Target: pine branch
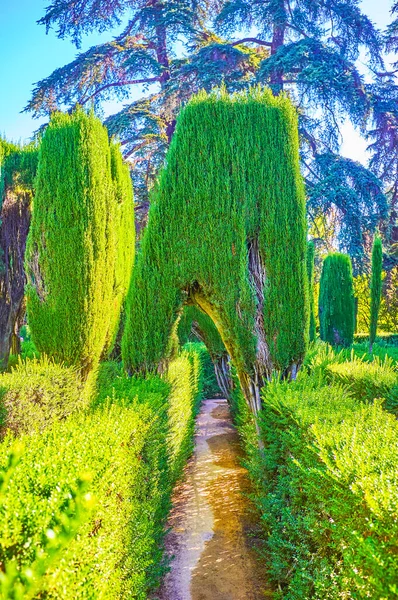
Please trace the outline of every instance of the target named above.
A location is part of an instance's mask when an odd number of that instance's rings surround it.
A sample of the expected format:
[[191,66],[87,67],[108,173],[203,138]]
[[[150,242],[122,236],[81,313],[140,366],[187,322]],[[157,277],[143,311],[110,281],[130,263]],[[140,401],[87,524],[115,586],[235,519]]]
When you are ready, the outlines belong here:
[[229,44],[229,45],[234,46],[239,45],[245,43],[255,43],[259,45],[270,47],[272,47],[272,43],[270,42],[265,41],[258,38],[251,37],[247,37],[240,40],[234,41]]
[[80,99],[76,104],[84,105],[95,97],[103,91],[109,88],[114,87],[120,87],[129,85],[133,85],[145,83],[154,83],[160,81],[160,77],[152,77],[150,78],[145,78],[132,80],[120,81],[109,83],[100,87],[86,99]]

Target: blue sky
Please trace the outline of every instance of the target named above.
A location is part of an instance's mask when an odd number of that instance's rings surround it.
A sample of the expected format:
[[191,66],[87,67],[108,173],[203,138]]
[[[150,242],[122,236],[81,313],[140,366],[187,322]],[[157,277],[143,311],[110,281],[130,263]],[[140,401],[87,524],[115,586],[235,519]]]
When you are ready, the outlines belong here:
[[[33,84],[49,75],[53,70],[73,60],[77,51],[73,44],[68,40],[59,40],[53,31],[46,35],[44,27],[35,23],[43,15],[50,0],[0,0],[0,55],[2,59],[0,63],[0,79],[1,83],[0,100],[0,133],[13,141],[25,141],[40,124],[40,120],[33,120],[29,114],[21,114],[20,112],[29,100]],[[362,5],[364,10],[379,27],[384,27],[389,21],[389,11],[393,0],[363,0]],[[365,161],[365,144],[350,125],[346,124],[344,128],[344,136],[343,153],[352,158]],[[84,50],[92,45],[108,40],[111,36],[107,32],[101,35],[91,35],[85,39],[82,48]]]

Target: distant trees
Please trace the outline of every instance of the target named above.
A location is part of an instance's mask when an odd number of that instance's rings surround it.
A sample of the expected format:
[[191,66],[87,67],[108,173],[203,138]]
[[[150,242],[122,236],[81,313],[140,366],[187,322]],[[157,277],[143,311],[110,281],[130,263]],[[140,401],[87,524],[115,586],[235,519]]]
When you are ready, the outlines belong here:
[[376,236],[373,244],[372,255],[372,267],[370,291],[371,292],[370,313],[369,351],[372,352],[374,342],[376,337],[381,298],[382,282],[382,264],[383,260],[382,251],[382,243],[380,237]]
[[[322,230],[326,222],[342,249],[352,256],[356,265],[360,264],[365,251],[364,240],[387,215],[387,204],[379,174],[386,182],[392,170],[377,165],[387,165],[388,114],[396,115],[395,96],[389,85],[367,85],[356,64],[360,51],[367,55],[367,67],[376,72],[383,71],[383,38],[366,15],[360,9],[356,0],[274,0],[221,0],[136,0],[132,2],[81,0],[77,9],[75,0],[52,0],[40,22],[48,29],[55,28],[60,38],[70,37],[78,47],[84,35],[94,30],[104,31],[122,23],[124,28],[113,40],[80,53],[73,62],[60,68],[37,84],[27,108],[36,115],[46,115],[64,106],[72,107],[78,104],[100,106],[103,101],[116,97],[127,101],[123,109],[105,121],[110,132],[119,136],[125,154],[132,162],[139,207],[147,210],[147,192],[163,160],[174,131],[176,116],[182,104],[200,89],[211,90],[214,86],[225,85],[228,91],[236,91],[258,83],[269,85],[276,95],[285,90],[291,94],[300,109],[301,153],[307,188],[309,217],[316,231]],[[367,122],[383,123],[372,148],[376,175],[354,161],[344,158],[339,154],[341,118],[349,118],[358,127],[365,128]],[[138,100],[131,101],[131,90],[142,95]],[[390,46],[397,39],[391,32]]]
[[353,339],[355,327],[354,317],[355,313],[355,307],[353,287],[352,267],[349,256],[338,253],[328,254],[324,261],[320,281],[319,304],[320,336],[322,340],[336,346],[349,346],[353,343]]
[[27,292],[28,317],[33,339],[39,350],[68,365],[77,365],[85,378],[97,364],[106,345],[110,346],[114,336],[131,269],[134,246],[134,230],[127,232],[132,223],[133,215],[131,184],[115,148],[110,148],[107,131],[98,119],[79,110],[71,115],[54,114],[41,143],[33,216],[27,244],[26,259],[28,281]]

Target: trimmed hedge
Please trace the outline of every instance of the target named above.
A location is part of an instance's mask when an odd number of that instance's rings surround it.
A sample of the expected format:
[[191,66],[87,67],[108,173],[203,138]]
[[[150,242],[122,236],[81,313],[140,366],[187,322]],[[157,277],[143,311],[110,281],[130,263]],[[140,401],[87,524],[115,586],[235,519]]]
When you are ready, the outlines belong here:
[[259,450],[255,442],[255,432],[246,415],[246,423],[240,426],[248,454],[247,464],[254,487],[254,500],[261,516],[264,534],[263,554],[268,566],[268,573],[278,590],[274,597],[286,600],[371,598],[388,599],[398,597],[397,571],[398,559],[396,548],[398,533],[398,424],[394,417],[382,409],[379,402],[364,404],[355,399],[340,385],[324,386],[303,372],[295,383],[287,384],[274,381],[264,390],[262,414],[260,424],[265,451]]
[[[194,421],[201,395],[202,375],[200,356],[194,347],[184,351],[171,363],[165,380],[154,376],[147,379],[129,379],[114,362],[102,366],[98,378],[98,398],[91,409],[79,412],[63,421],[56,421],[41,434],[24,435],[15,440],[9,432],[0,447],[0,485],[1,489],[0,520],[0,596],[5,599],[42,597],[58,599],[123,598],[146,599],[148,590],[156,585],[165,568],[162,543],[172,488],[192,447]],[[18,394],[22,383],[13,376],[8,393]],[[50,376],[43,378],[43,386],[52,389],[53,383]]]

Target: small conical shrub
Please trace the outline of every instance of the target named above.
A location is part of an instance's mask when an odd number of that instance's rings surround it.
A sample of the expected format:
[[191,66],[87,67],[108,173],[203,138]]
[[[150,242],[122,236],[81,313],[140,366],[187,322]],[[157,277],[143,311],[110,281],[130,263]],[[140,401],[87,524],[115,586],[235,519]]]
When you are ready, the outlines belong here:
[[324,261],[322,271],[320,283],[319,304],[320,336],[322,340],[334,345],[341,346],[348,346],[353,343],[355,306],[354,299],[352,268],[351,261],[348,255],[337,253],[327,255]]
[[120,230],[127,230],[131,223],[131,214],[127,219],[124,210],[132,212],[131,192],[128,188],[127,179],[120,164],[120,160],[115,158],[116,148],[111,149],[106,129],[96,117],[80,110],[72,114],[54,114],[43,138],[40,153],[32,222],[27,245],[26,261],[28,278],[27,295],[28,318],[34,342],[40,351],[68,365],[77,365],[85,377],[96,366],[106,344],[111,344],[117,324],[131,258],[120,260],[125,250],[132,252],[134,238],[127,248],[117,243]]
[[372,352],[373,345],[377,334],[377,326],[381,299],[382,277],[382,243],[380,237],[376,236],[374,242],[372,252],[372,263],[371,286],[370,322],[369,351]]
[[307,268],[309,291],[309,307],[310,311],[309,328],[309,341],[315,341],[316,337],[316,326],[314,304],[314,267],[315,247],[313,241],[309,241],[307,245]]

